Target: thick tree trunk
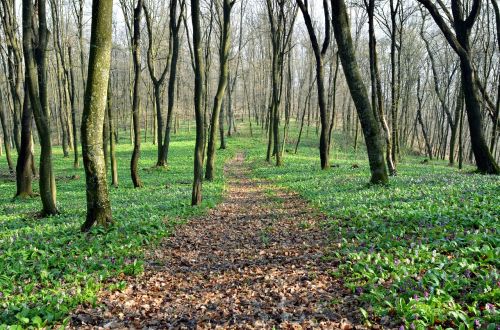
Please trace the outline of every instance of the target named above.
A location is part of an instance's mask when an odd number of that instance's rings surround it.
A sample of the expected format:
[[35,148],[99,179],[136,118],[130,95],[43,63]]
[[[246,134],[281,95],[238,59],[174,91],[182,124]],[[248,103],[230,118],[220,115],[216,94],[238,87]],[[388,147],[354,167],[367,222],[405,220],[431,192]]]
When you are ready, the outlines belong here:
[[374,21],[374,16],[375,0],[370,0],[367,9],[368,14],[369,30],[370,65],[371,70],[372,92],[372,105],[376,118],[377,116],[384,133],[386,148],[386,160],[390,175],[396,175],[397,173],[394,160],[392,157],[392,143],[391,132],[384,113],[383,100],[382,86],[380,74],[378,66],[378,62]]
[[105,168],[102,139],[104,119],[105,115],[111,55],[112,38],[112,14],[113,0],[93,0],[92,13],[91,44],[96,46],[90,48],[87,83],[82,123],[82,151],[86,176],[87,196],[87,218],[81,229],[85,232],[91,229],[94,223],[103,226],[107,226],[112,223],[112,219]]
[[348,85],[351,92],[352,98],[355,104],[363,131],[366,143],[371,172],[371,182],[375,184],[384,184],[388,182],[387,170],[384,161],[384,156],[379,128],[370,105],[370,101],[358,67],[352,42],[346,5],[344,0],[332,0],[332,20],[335,36],[339,50],[339,54]]

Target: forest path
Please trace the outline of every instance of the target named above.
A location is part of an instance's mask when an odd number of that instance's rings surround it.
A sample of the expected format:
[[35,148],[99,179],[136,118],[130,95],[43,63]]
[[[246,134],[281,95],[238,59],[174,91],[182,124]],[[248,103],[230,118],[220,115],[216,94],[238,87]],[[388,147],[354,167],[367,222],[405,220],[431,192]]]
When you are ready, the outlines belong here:
[[244,155],[240,153],[224,167],[229,183],[224,202],[204,216],[193,219],[178,229],[147,256],[144,275],[134,278],[127,278],[128,286],[123,292],[102,292],[99,298],[99,308],[79,308],[72,317],[71,326],[77,328],[81,327],[172,329],[273,329],[344,329],[359,328],[358,303],[353,295],[343,287],[342,281],[328,274],[336,268],[335,262],[323,257],[328,246],[328,231],[320,226],[325,217],[309,205],[297,195],[272,186],[270,182],[250,178],[250,166],[244,162]]

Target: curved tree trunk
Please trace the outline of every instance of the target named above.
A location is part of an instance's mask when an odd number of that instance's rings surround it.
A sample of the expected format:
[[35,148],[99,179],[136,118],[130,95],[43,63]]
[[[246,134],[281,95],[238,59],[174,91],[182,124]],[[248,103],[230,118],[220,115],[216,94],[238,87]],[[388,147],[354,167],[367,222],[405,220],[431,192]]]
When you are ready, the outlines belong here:
[[103,226],[107,226],[112,223],[112,219],[105,168],[102,139],[109,77],[112,40],[112,0],[93,0],[92,15],[91,44],[96,46],[90,48],[87,83],[82,121],[82,152],[86,176],[87,198],[87,218],[81,229],[85,232],[91,229],[94,223]]
[[141,26],[142,0],[138,0],[136,8],[134,10],[134,25],[132,41],[132,51],[134,74],[132,109],[133,128],[134,138],[134,146],[130,164],[130,168],[132,181],[135,188],[139,188],[143,186],[139,176],[138,168],[138,164],[140,156],[141,142],[140,126],[141,110],[140,85],[141,65],[140,52]]
[[23,0],[23,47],[25,60],[26,82],[36,124],[40,139],[41,150],[40,157],[40,178],[39,182],[40,192],[43,207],[42,214],[46,216],[58,214],[56,203],[56,191],[55,178],[53,174],[52,163],[52,148],[50,122],[50,114],[48,106],[47,93],[46,50],[47,46],[48,34],[46,19],[46,0],[38,0],[38,18],[37,49],[34,48],[33,5],[32,0]]
[[379,128],[373,113],[368,95],[359,70],[356,59],[350,31],[347,9],[344,0],[332,0],[332,20],[335,36],[339,50],[339,55],[350,91],[355,104],[363,131],[366,143],[371,172],[371,182],[375,184],[384,184],[388,182],[387,170],[384,161],[384,156]]

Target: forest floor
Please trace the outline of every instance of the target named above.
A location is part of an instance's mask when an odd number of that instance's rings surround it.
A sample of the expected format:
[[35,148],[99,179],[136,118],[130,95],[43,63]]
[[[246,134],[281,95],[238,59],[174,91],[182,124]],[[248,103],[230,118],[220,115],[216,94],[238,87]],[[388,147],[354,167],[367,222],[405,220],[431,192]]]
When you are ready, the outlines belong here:
[[349,330],[354,327],[361,328],[362,318],[359,312],[360,303],[355,295],[343,285],[342,279],[331,275],[339,262],[327,256],[332,245],[327,230],[322,224],[328,219],[296,194],[272,185],[270,180],[255,179],[251,177],[251,169],[241,152],[224,166],[228,182],[224,201],[205,215],[196,217],[178,229],[146,256],[143,275],[136,277],[121,277],[113,281],[127,280],[127,286],[120,290],[102,291],[94,308],[89,305],[78,308],[71,317],[71,326],[77,328],[182,328],[287,329],[316,328]]

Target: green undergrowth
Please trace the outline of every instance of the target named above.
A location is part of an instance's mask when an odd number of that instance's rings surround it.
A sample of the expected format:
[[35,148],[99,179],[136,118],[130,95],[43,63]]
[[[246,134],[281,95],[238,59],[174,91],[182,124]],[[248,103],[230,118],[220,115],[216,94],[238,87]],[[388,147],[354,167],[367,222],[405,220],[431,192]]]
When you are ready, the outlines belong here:
[[406,156],[398,165],[398,176],[390,178],[389,186],[368,186],[370,175],[367,159],[363,150],[354,151],[342,146],[331,151],[332,167],[326,171],[320,170],[318,143],[310,137],[295,156],[292,152],[294,146],[287,146],[283,166],[278,168],[265,162],[265,148],[251,148],[248,152],[255,176],[272,180],[278,185],[296,191],[330,217],[326,225],[332,239],[332,247],[327,257],[339,262],[339,269],[332,270],[332,274],[345,279],[345,285],[360,297],[366,307],[361,310],[368,324],[375,322],[410,329],[439,328],[479,328],[497,329],[500,324],[500,277],[499,273],[500,255],[500,177],[472,174],[472,166],[463,171],[450,167],[443,161],[432,161],[422,164],[424,157]]
[[[171,233],[176,224],[185,222],[189,217],[201,214],[218,203],[222,197],[225,181],[221,171],[222,163],[233,155],[233,148],[218,152],[217,161],[218,173],[216,181],[203,185],[203,207],[190,207],[192,185],[194,138],[192,134],[185,133],[172,137],[168,168],[154,168],[157,147],[150,143],[143,143],[140,164],[140,175],[145,188],[133,189],[130,177],[129,166],[132,146],[124,141],[118,145],[117,154],[119,170],[119,188],[110,188],[112,208],[115,225],[107,230],[95,228],[88,234],[80,234],[80,226],[84,222],[86,212],[85,179],[83,169],[72,169],[72,158],[63,158],[61,149],[54,150],[54,164],[57,180],[59,216],[40,219],[36,217],[36,212],[41,210],[40,198],[12,201],[15,192],[15,182],[3,175],[0,181],[0,328],[11,326],[20,328],[49,326],[57,322],[64,322],[71,310],[83,302],[95,302],[97,293],[110,277],[115,277],[120,274],[135,275],[142,273],[144,251]],[[35,192],[39,189],[37,180],[33,185]],[[2,170],[6,167],[4,163],[0,163]]]

